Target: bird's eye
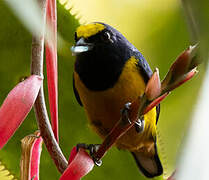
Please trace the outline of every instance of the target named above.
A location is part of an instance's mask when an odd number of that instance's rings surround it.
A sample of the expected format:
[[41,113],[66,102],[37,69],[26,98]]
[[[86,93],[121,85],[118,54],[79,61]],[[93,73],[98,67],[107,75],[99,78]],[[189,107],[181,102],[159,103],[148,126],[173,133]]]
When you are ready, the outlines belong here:
[[111,34],[108,32],[104,32],[101,37],[101,40],[105,42],[113,42],[111,38]]

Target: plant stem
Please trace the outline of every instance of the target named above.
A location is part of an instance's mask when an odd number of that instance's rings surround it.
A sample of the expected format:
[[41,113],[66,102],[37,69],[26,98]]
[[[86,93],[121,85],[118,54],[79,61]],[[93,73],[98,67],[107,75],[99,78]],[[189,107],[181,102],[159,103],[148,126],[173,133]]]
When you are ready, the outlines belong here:
[[[58,144],[57,143],[52,130],[49,120],[47,111],[44,96],[43,85],[42,85],[37,98],[34,105],[34,108],[41,135],[49,153],[50,153],[51,157],[60,173],[63,173],[66,168],[67,168],[68,164],[68,163],[63,154]],[[34,74],[39,75],[43,77],[43,63],[44,43],[44,33],[45,29],[43,26],[41,33],[39,37],[33,37],[32,42],[32,47],[31,68],[31,74]],[[47,1],[45,0],[37,0],[40,6],[41,11],[43,16],[43,20],[45,23],[46,11],[46,5]]]
[[51,157],[52,158],[60,173],[63,173],[66,168],[67,168],[68,164],[68,163],[63,154],[54,136],[48,116],[45,104],[43,89],[43,87],[42,87],[39,92],[38,96],[34,105],[35,112],[36,114],[36,118],[38,122],[39,127],[41,134],[42,137],[49,153],[50,153]]

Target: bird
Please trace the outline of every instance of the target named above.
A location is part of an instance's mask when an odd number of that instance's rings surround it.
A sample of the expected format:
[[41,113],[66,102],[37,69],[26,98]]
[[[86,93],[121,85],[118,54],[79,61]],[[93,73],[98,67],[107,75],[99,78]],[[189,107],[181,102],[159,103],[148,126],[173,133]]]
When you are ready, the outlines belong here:
[[[118,30],[107,24],[99,22],[95,22],[84,25],[80,25],[76,30],[74,36],[75,40],[75,45],[71,47],[72,54],[75,56],[75,60],[73,76],[73,88],[75,96],[79,104],[83,107],[91,128],[103,139],[105,138],[114,126],[121,118],[121,110],[123,110],[125,105],[143,95],[147,83],[152,75],[152,71],[149,65],[143,56]],[[140,171],[145,177],[152,178],[163,174],[163,168],[158,154],[156,142],[156,127],[160,112],[160,105],[158,105],[141,117],[137,123],[126,132],[123,136],[119,138],[115,144],[117,148],[130,151],[133,156]]]

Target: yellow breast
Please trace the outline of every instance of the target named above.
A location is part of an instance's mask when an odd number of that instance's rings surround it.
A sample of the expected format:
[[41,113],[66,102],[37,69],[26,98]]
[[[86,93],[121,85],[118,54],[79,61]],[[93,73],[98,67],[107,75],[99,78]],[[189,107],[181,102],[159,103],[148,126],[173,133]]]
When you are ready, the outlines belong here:
[[[127,61],[119,78],[117,82],[113,87],[108,89],[104,91],[92,91],[86,88],[80,79],[78,74],[74,71],[75,86],[79,94],[82,103],[91,125],[96,132],[103,138],[105,137],[115,124],[120,118],[120,111],[124,106],[127,102],[131,102],[141,95],[142,95],[145,89],[145,84],[143,78],[140,74],[137,68],[137,60],[133,57]],[[144,116],[145,122],[145,128],[144,132],[140,134],[136,132],[135,128],[130,129],[127,133],[118,140],[117,145],[119,148],[128,149],[132,151],[140,148],[144,146],[148,143],[153,142],[153,135],[155,138],[156,125],[155,127],[156,119],[156,109],[154,108]]]

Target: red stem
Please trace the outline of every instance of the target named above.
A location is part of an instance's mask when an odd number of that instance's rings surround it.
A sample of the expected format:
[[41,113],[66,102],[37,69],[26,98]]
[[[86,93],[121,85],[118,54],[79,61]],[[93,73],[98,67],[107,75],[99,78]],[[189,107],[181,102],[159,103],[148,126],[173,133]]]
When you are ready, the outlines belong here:
[[49,32],[51,33],[49,37],[52,38],[47,42],[46,47],[46,59],[47,75],[49,99],[51,118],[51,122],[53,131],[57,142],[59,141],[58,126],[58,90],[57,71],[57,23],[56,4],[56,0],[48,0],[47,3],[47,13],[46,24],[47,24],[49,28]]
[[145,114],[151,110],[153,108],[159,104],[160,104],[160,102],[166,98],[169,94],[169,92],[167,92],[165,93],[154,100],[147,106],[143,112],[143,114]]

